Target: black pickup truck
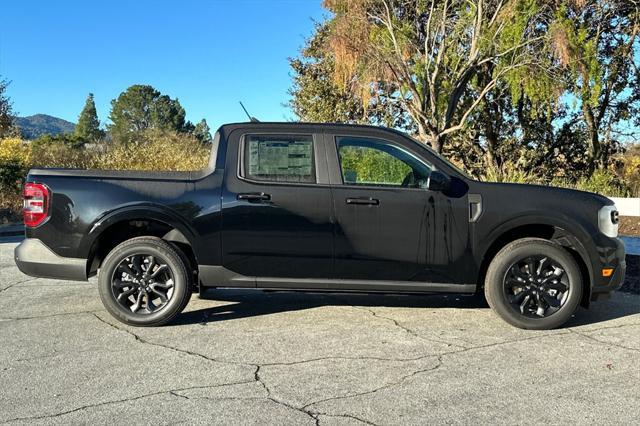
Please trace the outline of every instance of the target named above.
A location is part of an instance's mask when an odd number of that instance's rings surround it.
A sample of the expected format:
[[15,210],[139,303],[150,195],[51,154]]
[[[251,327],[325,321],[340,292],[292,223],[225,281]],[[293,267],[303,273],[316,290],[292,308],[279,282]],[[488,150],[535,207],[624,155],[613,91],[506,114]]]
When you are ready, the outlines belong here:
[[194,172],[146,172],[38,169],[30,170],[24,189],[26,238],[15,250],[16,264],[26,275],[84,281],[97,273],[101,298],[107,310],[117,319],[131,325],[152,326],[170,322],[185,308],[193,291],[221,287],[324,291],[485,293],[488,302],[498,315],[517,328],[547,329],[563,325],[577,309],[619,288],[625,273],[624,248],[617,236],[618,214],[611,200],[595,194],[552,187],[476,182],[420,142],[392,129],[336,124],[244,123],[223,125],[215,135],[208,168]]

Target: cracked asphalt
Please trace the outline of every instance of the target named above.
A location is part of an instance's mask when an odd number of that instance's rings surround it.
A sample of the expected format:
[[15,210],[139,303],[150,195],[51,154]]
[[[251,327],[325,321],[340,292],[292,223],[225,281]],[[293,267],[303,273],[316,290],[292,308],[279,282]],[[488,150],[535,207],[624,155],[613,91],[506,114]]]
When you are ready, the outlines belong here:
[[153,423],[343,425],[374,424],[520,424],[525,423],[636,424],[640,415],[640,296],[618,292],[608,301],[595,303],[590,310],[580,309],[565,329],[543,332],[516,330],[493,315],[482,298],[474,296],[394,296],[215,290],[194,298],[175,324],[158,328],[132,328],[116,322],[101,306],[95,284],[34,279],[19,273],[13,261],[14,242],[0,243],[0,424],[89,424]]

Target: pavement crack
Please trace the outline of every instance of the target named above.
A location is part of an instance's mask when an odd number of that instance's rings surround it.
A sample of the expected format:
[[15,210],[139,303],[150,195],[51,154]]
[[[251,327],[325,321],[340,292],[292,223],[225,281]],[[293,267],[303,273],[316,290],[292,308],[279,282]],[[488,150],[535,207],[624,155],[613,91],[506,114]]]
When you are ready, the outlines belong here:
[[297,411],[306,415],[311,418],[314,422],[316,426],[319,426],[319,420],[316,414],[306,410],[306,406],[301,408],[295,406],[291,404],[276,398],[272,395],[271,391],[265,382],[260,376],[261,365],[257,365],[254,374],[254,380],[258,383],[263,387],[267,394],[266,398],[270,400],[275,403],[285,407],[289,409]]
[[[603,345],[610,347],[616,347],[621,349],[628,350],[636,352],[640,352],[640,349],[634,348],[616,343],[614,343],[602,340],[588,334],[571,329],[569,329],[570,332],[597,343]],[[595,332],[596,330],[592,330]]]
[[202,359],[207,361],[226,364],[250,367],[255,367],[255,364],[246,363],[227,360],[223,360],[209,357],[200,353],[168,345],[147,340],[133,332],[124,328],[119,327],[103,319],[97,315],[93,314],[96,319],[112,328],[130,335],[139,343],[162,348],[184,354]]
[[220,387],[236,385],[240,384],[253,383],[253,381],[242,381],[240,382],[236,382],[214,385],[195,386],[176,389],[165,390],[121,399],[105,401],[97,403],[84,405],[71,409],[52,414],[22,417],[18,417],[1,421],[0,424],[5,424],[17,421],[29,421],[55,418],[92,408],[100,407],[114,404],[130,402],[142,399],[165,394],[177,397],[188,399],[190,398],[177,393],[190,390],[201,389],[216,388]]
[[67,352],[55,352],[50,354],[31,357],[23,358],[19,358],[11,361],[14,362],[28,362],[45,359],[54,358],[62,356],[67,356],[72,354],[77,355],[77,354],[94,353],[107,353],[111,354],[129,352],[129,349],[123,349],[113,350],[101,348],[93,348],[95,349],[79,350]]
[[45,315],[34,316],[20,317],[4,317],[0,318],[0,321],[17,321],[28,320],[41,319],[52,318],[57,317],[64,316],[85,315],[83,314],[94,315],[96,313],[102,311],[81,311],[77,312],[73,312],[61,313]]
[[375,426],[379,426],[377,424],[365,419],[358,417],[354,415],[346,414],[335,414],[321,413],[317,413],[318,416],[330,417],[335,418],[343,418],[355,420],[364,424]]
[[99,407],[107,405],[128,402],[135,401],[141,399],[159,395],[168,392],[164,391],[161,391],[133,397],[116,400],[107,401],[98,403],[85,405],[72,409],[52,414],[36,416],[18,417],[3,421],[2,424],[6,424],[12,422],[26,420],[30,421],[33,420],[52,419],[77,412],[87,409]]
[[[436,357],[438,362],[435,366],[431,366],[427,368],[419,369],[401,377],[400,379],[395,381],[364,392],[359,392],[348,395],[326,398],[309,403],[302,407],[303,411],[310,407],[325,402],[359,397],[373,394],[385,389],[397,386],[414,377],[420,374],[434,371],[441,367],[443,363],[443,355],[441,355]],[[327,414],[313,411],[316,415]]]
[[[423,357],[435,357],[438,361],[437,365],[427,368],[417,370],[400,378],[399,380],[384,385],[368,391],[335,397],[326,398],[306,404],[302,409],[305,410],[312,406],[325,402],[343,399],[348,399],[373,394],[382,390],[397,386],[417,375],[437,370],[444,364],[445,357],[452,355],[459,354],[471,351],[489,348],[543,338],[553,336],[557,336],[569,334],[568,331],[563,333],[551,333],[539,334],[523,338],[489,344],[485,345],[466,348],[459,350],[455,350],[438,355],[429,355]],[[328,414],[312,411],[317,415]]]
[[[632,323],[629,323],[614,325],[596,328],[590,328],[584,331],[584,332],[588,333],[605,330],[617,329],[629,327],[633,327],[640,326],[640,322],[634,323],[636,322]],[[577,326],[575,327],[567,327],[567,329],[572,330],[576,330]]]
[[407,358],[382,357],[368,356],[355,356],[351,357],[347,356],[330,356],[287,362],[261,363],[261,367],[286,366],[291,366],[322,361],[337,360],[351,360],[355,361],[362,360],[385,361],[392,362],[403,362],[418,361],[426,358],[438,356],[435,354],[428,354],[415,357]]
[[28,278],[30,279],[25,279],[11,284],[4,288],[0,289],[0,293],[6,291],[11,288],[27,282],[33,281],[37,279],[38,278]]
[[376,312],[372,309],[356,306],[351,306],[357,309],[363,310],[369,313],[374,317],[382,319],[391,322],[395,327],[399,328],[408,334],[416,338],[432,343],[436,343],[445,345],[449,347],[456,347],[461,349],[465,349],[465,347],[461,345],[454,344],[449,342],[436,339],[427,338],[419,334],[414,330],[402,324],[397,320],[393,318],[382,315]]

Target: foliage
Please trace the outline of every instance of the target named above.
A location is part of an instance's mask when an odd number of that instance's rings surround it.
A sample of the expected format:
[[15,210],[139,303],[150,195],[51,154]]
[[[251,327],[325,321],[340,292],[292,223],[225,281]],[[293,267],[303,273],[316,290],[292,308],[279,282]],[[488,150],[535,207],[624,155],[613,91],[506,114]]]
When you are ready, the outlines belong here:
[[64,145],[71,148],[79,148],[83,146],[86,142],[86,140],[75,133],[66,133],[62,134],[54,134],[56,135],[47,134],[43,135],[32,141],[31,147],[40,146],[49,146]]
[[99,128],[100,122],[97,116],[97,112],[94,100],[94,95],[90,93],[80,114],[78,120],[78,122],[75,128],[75,136],[80,140],[89,143],[94,143],[105,137],[104,132]]
[[205,167],[209,159],[210,145],[201,143],[194,136],[175,132],[158,130],[147,130],[127,144],[102,142],[89,148],[64,142],[57,136],[42,137],[32,142],[27,142],[17,138],[0,139],[0,210],[8,209],[16,214],[22,206],[21,189],[28,170],[35,167],[45,167],[116,170],[156,170],[179,171],[197,170]]
[[487,170],[483,176],[483,180],[490,182],[519,183],[522,184],[540,184],[540,178],[528,173],[524,171],[513,168],[509,168],[505,170],[501,170],[491,169]]
[[340,149],[340,161],[342,170],[345,176],[349,173],[353,173],[352,179],[358,183],[395,183],[402,182],[411,170],[409,166],[390,155],[380,150],[357,147],[344,147]]
[[600,169],[594,172],[591,176],[583,178],[578,181],[573,185],[566,185],[557,181],[553,183],[559,186],[566,186],[585,191],[597,193],[608,196],[619,197],[625,197],[629,195],[628,189],[612,171]]
[[619,124],[629,119],[640,110],[640,95],[637,91],[639,73],[634,61],[637,57],[637,45],[640,28],[640,11],[637,4],[624,0],[584,0],[566,2],[556,13],[556,20],[550,28],[556,57],[563,68],[564,85],[576,99],[587,130],[587,141],[589,160],[588,165],[591,172],[595,168],[606,168],[612,155],[619,149],[620,141]]
[[0,78],[0,138],[6,137],[12,135],[15,131],[15,126],[13,114],[11,101],[6,94],[6,92],[9,82],[5,80]]
[[335,82],[335,55],[326,48],[330,34],[328,23],[316,24],[315,32],[307,41],[298,58],[289,58],[289,63],[293,73],[293,85],[289,92],[291,96],[289,105],[300,120],[307,122],[332,122],[362,124],[373,124],[402,129],[413,132],[414,128],[412,121],[392,95],[396,90],[392,85],[379,81],[370,86],[367,96],[361,97],[359,93],[345,91]]
[[157,129],[150,129],[138,135],[127,143],[119,143],[111,144],[96,152],[90,163],[91,168],[110,170],[152,170],[181,171],[198,170],[204,168],[208,161],[210,147],[200,142],[192,135]]
[[636,126],[640,126],[639,42],[640,10],[635,3],[621,0],[562,0],[551,2],[536,0],[510,0],[497,2],[482,0],[325,0],[324,5],[333,15],[316,25],[316,30],[296,58],[290,60],[293,76],[290,106],[300,119],[306,121],[337,121],[378,124],[406,130],[426,142],[477,177],[489,174],[509,176],[513,168],[532,175],[544,175],[545,184],[555,178],[574,182],[588,178],[597,169],[612,169],[624,140],[638,139]]
[[132,85],[111,102],[112,108],[109,118],[113,124],[108,125],[108,129],[114,141],[125,143],[135,140],[136,135],[140,134],[149,129],[179,132],[185,131],[185,111],[177,99],[171,99],[168,95],[163,95],[150,85]]
[[203,119],[196,124],[192,132],[193,136],[201,143],[211,143],[212,141],[211,131],[205,119]]
[[[540,90],[543,82],[550,86],[553,80],[548,75],[548,55],[541,55],[545,48],[545,30],[551,8],[544,8],[530,0],[514,0],[503,2],[487,2],[483,0],[410,1],[392,0],[325,0],[325,6],[334,14],[329,23],[331,34],[327,47],[335,57],[335,79],[343,89],[367,97],[372,84],[383,82],[394,88],[393,97],[414,120],[420,139],[431,144],[436,151],[442,152],[447,135],[463,130],[469,118],[487,95],[492,92],[500,81],[517,82],[521,93],[523,89]],[[521,86],[527,77],[539,84]],[[478,77],[483,68],[488,78],[481,81]],[[517,72],[517,77],[507,78]]]
[[619,177],[629,189],[631,196],[636,197],[640,196],[640,145],[635,145],[629,147],[625,153],[620,158],[617,173]]
[[0,211],[7,209],[15,212],[19,211],[22,200],[20,194],[22,183],[31,162],[31,153],[28,145],[18,138],[7,138],[5,139],[0,139]]

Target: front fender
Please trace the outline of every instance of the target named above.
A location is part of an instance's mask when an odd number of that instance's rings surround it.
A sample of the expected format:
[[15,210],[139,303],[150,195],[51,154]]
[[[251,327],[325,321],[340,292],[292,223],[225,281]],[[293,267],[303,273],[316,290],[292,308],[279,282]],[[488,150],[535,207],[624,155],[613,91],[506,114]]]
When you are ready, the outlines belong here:
[[582,223],[578,220],[559,213],[551,216],[548,211],[532,211],[502,222],[491,229],[485,236],[481,237],[478,246],[478,250],[481,259],[485,259],[487,253],[500,237],[513,230],[521,227],[528,226],[544,225],[556,228],[560,232],[557,238],[561,245],[572,247],[580,256],[587,267],[591,283],[593,279],[593,271],[592,265],[597,254],[587,249],[590,245],[594,229],[590,229],[593,225]]

